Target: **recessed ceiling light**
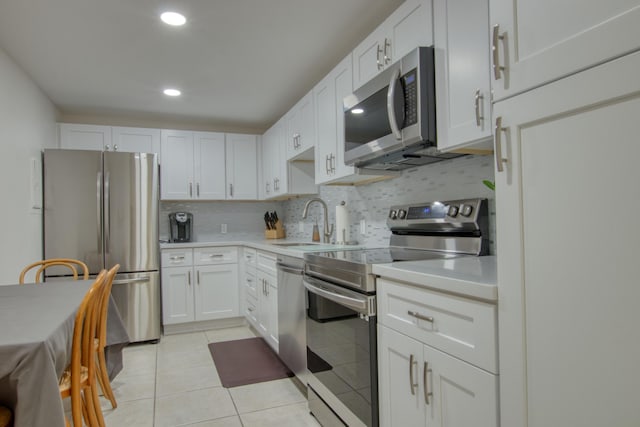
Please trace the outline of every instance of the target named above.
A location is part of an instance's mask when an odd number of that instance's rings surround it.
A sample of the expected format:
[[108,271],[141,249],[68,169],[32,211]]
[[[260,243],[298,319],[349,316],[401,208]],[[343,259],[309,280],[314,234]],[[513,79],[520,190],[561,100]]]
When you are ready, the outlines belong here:
[[180,26],[185,24],[186,20],[185,16],[179,13],[175,12],[165,12],[160,15],[161,20],[167,24],[169,25],[176,26]]
[[173,97],[176,97],[181,95],[181,91],[176,89],[170,88],[168,88],[163,91],[163,92],[165,95]]
[[351,113],[354,114],[360,114],[364,113],[364,110],[361,108],[355,108],[351,110]]

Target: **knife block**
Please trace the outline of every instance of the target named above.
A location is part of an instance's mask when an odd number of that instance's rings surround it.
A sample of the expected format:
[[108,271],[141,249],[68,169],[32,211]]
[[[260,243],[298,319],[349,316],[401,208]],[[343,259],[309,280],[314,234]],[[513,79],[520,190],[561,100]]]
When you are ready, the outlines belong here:
[[265,230],[265,238],[268,239],[278,239],[285,238],[285,232],[283,228],[282,224],[280,220],[278,220],[275,225],[277,229],[273,230]]

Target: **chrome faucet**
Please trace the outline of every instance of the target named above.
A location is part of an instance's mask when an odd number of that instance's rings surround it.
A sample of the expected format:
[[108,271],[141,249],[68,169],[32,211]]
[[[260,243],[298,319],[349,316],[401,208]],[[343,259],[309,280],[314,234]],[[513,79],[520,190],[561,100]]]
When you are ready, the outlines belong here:
[[308,212],[309,207],[312,202],[316,202],[320,203],[323,207],[324,215],[324,225],[323,236],[324,234],[323,241],[325,243],[330,243],[330,238],[333,232],[333,224],[329,225],[328,220],[328,212],[326,203],[322,199],[318,198],[312,198],[305,204],[302,217],[305,219],[307,218]]

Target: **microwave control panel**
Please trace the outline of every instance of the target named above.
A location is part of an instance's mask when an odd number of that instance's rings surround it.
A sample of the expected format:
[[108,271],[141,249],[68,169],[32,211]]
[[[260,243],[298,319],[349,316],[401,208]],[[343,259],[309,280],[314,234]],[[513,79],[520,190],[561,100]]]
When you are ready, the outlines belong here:
[[414,69],[402,76],[405,105],[405,118],[404,127],[406,127],[417,123],[418,115],[418,106],[417,83],[417,69]]

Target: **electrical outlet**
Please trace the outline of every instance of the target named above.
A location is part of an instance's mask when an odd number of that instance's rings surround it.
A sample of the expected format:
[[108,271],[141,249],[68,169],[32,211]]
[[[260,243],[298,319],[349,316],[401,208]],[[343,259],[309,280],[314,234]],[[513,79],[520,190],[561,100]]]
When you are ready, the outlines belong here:
[[299,221],[298,227],[298,231],[300,232],[304,232],[305,226],[304,228],[304,223],[303,221]]
[[221,224],[221,232],[222,234],[226,234],[227,232],[227,224]]
[[365,235],[366,233],[366,224],[365,219],[361,219],[360,222],[360,234]]

